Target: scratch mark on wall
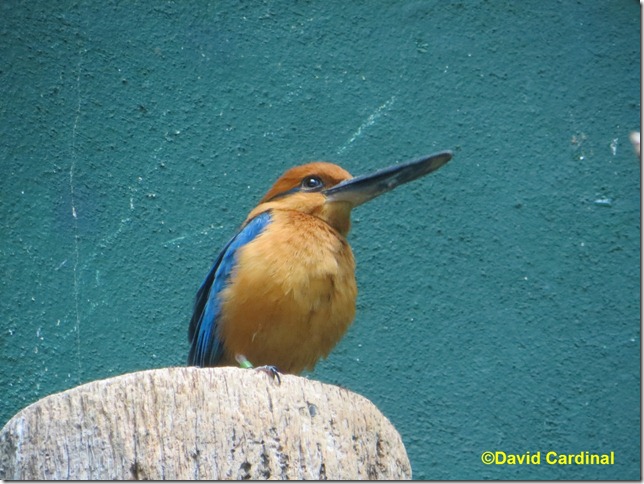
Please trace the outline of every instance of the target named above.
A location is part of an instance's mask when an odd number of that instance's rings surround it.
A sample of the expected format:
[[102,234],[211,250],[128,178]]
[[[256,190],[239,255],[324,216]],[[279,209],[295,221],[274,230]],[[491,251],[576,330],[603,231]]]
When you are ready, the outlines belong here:
[[363,135],[364,131],[370,127],[387,111],[392,107],[397,97],[393,96],[391,98],[377,108],[358,128],[352,135],[337,151],[338,154],[343,153],[352,143]]
[[[131,222],[131,218],[128,217],[121,220],[116,230],[106,236],[95,244],[95,246],[103,249],[107,248],[113,244],[120,236],[125,229],[127,225]],[[90,265],[101,253],[100,251],[93,251],[90,255],[85,257],[83,265],[79,268],[81,272],[88,269]]]
[[197,235],[207,235],[212,229],[217,228],[222,229],[223,226],[216,227],[212,225],[206,228],[198,230],[191,233],[185,234],[166,241],[161,244],[165,246],[169,244],[175,244],[183,240],[192,238]]
[[115,240],[119,237],[124,230],[127,225],[131,222],[131,218],[128,217],[121,220],[117,229],[113,232],[102,239],[97,244],[97,246],[105,248],[113,244]]
[[81,324],[79,298],[80,294],[79,268],[80,258],[80,246],[78,220],[78,216],[76,207],[75,184],[75,174],[77,158],[77,151],[76,142],[81,113],[82,101],[80,85],[81,77],[83,54],[83,49],[80,49],[77,67],[76,86],[76,110],[72,129],[70,147],[69,188],[70,192],[71,214],[73,219],[74,237],[73,289],[75,318],[76,346],[77,369],[78,369],[77,380],[80,384],[82,367],[81,359],[80,344],[81,339],[80,330]]

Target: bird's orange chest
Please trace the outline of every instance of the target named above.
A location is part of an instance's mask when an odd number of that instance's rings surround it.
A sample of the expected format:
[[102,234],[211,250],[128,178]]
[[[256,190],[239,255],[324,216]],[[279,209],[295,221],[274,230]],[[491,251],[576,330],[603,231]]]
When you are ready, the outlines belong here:
[[222,307],[220,323],[220,335],[225,344],[228,361],[238,354],[246,356],[254,365],[274,364],[283,372],[297,373],[307,368],[312,369],[319,358],[326,357],[354,319],[357,290],[355,280],[355,262],[350,248],[345,238],[317,217],[294,211],[274,210],[271,215],[272,220],[262,234],[239,250],[235,266],[228,285],[221,293]]

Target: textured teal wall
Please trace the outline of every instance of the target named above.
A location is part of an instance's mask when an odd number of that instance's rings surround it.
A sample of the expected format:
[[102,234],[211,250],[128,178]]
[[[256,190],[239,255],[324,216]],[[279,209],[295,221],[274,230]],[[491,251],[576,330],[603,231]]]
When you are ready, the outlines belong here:
[[[138,370],[184,364],[188,348],[186,333],[195,292],[220,249],[270,184],[287,167],[316,158],[335,161],[356,175],[440,149],[454,149],[455,159],[438,172],[357,209],[350,238],[358,263],[358,317],[342,343],[309,377],[346,387],[371,399],[401,432],[417,479],[640,479],[640,166],[627,139],[640,126],[640,15],[638,1],[287,1],[150,1],[0,2],[0,161],[1,260],[3,271],[0,299],[0,425],[30,402],[84,382]],[[615,452],[614,466],[546,465],[545,452]],[[483,465],[481,452],[543,453],[541,465]]]

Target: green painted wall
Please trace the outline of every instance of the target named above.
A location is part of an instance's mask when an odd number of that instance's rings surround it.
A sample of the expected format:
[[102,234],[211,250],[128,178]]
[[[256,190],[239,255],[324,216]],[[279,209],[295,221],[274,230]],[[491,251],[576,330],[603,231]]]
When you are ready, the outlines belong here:
[[[0,302],[0,425],[36,399],[89,381],[138,370],[184,364],[188,348],[186,332],[194,294],[220,248],[275,178],[290,166],[313,159],[334,160],[356,175],[440,149],[454,149],[455,159],[437,173],[357,209],[350,238],[358,263],[359,295],[357,320],[342,343],[309,377],[346,387],[371,399],[401,432],[417,479],[640,479],[640,166],[627,137],[640,120],[640,14],[638,1],[308,1],[277,0],[260,2],[152,1],[5,1],[0,3],[0,163],[1,262],[3,271]],[[546,465],[545,452],[615,452],[614,466]],[[483,465],[481,452],[542,453],[542,465]]]

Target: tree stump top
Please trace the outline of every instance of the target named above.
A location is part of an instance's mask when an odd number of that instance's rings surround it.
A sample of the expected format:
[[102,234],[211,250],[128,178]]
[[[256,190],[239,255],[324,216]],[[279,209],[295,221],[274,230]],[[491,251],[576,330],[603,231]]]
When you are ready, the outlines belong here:
[[235,368],[197,368],[182,367],[143,371],[89,383],[42,399],[17,413],[0,432],[0,479],[60,479],[400,479],[411,478],[410,464],[398,432],[370,401],[345,389],[292,375],[282,375],[280,386],[265,373]]

